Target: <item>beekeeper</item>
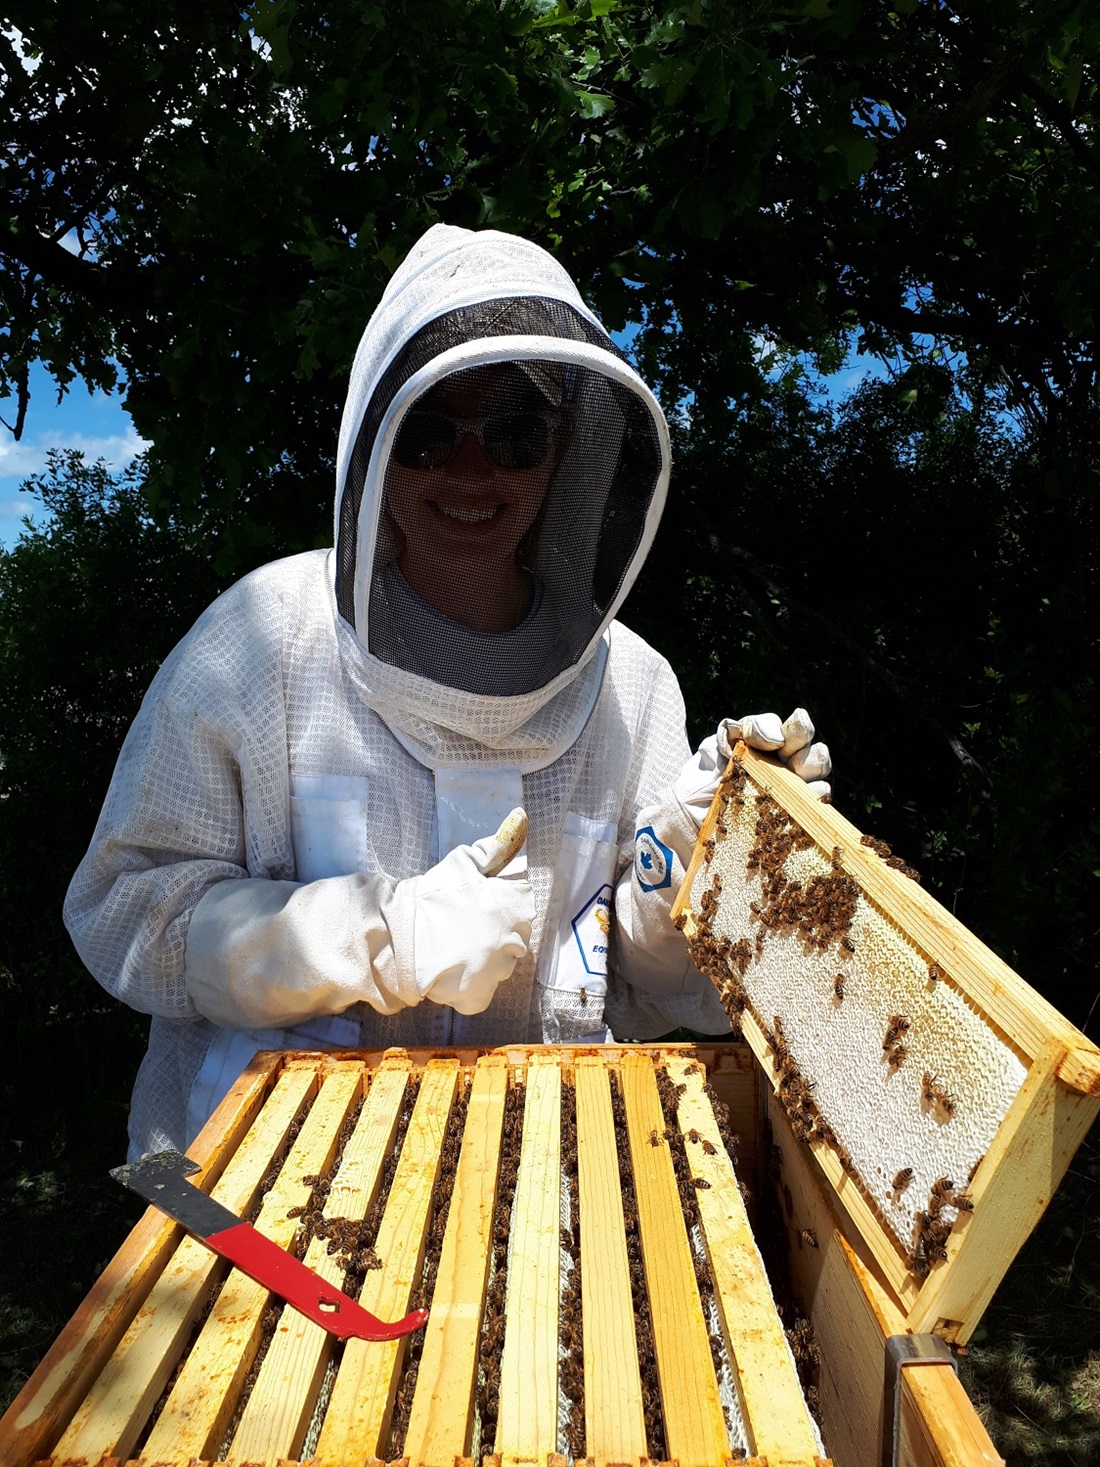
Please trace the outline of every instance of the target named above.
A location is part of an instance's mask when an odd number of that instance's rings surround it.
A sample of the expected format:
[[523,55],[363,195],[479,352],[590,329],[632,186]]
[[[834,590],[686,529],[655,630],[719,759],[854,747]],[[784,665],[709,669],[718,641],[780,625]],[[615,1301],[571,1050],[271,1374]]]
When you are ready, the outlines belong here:
[[[721,733],[689,760],[682,695],[666,661],[614,618],[651,547],[670,476],[668,433],[659,405],[556,262],[537,246],[510,235],[435,226],[393,276],[356,354],[339,439],[334,549],[288,557],[251,573],[209,607],[159,670],[124,745],[91,845],[68,890],[64,920],[85,963],[107,990],[153,1018],[130,1115],[131,1154],[189,1143],[257,1048],[431,1046],[653,1038],[679,1026],[724,1033],[729,1023],[668,915],[718,775]],[[744,728],[759,745],[793,751],[806,778],[827,774],[827,754],[803,719],[763,718]]]

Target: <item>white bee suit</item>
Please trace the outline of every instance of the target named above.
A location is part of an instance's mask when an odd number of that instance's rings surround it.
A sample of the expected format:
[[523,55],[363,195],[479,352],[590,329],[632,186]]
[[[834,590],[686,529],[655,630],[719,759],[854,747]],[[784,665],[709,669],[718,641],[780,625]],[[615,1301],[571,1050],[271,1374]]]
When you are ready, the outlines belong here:
[[[612,345],[561,267],[540,248],[508,235],[434,227],[394,275],[356,356],[339,442],[335,548],[279,560],[245,577],[211,605],[162,666],[126,739],[92,843],[70,886],[64,918],[85,963],[107,990],[152,1017],[149,1046],[133,1091],[131,1153],[187,1143],[258,1047],[475,1045],[656,1036],[680,1025],[718,1034],[729,1024],[668,916],[697,828],[671,790],[688,757],[681,692],[666,661],[614,618],[652,542],[668,485],[668,432],[653,396]],[[504,695],[469,691],[415,671],[415,638],[385,596],[392,563],[384,501],[386,466],[404,414],[438,380],[470,365],[522,360],[547,363],[566,383],[576,427],[547,503],[532,571],[557,631],[539,686]],[[531,821],[526,850],[504,873],[514,892],[530,889],[529,939],[517,902],[504,914],[518,958],[482,1012],[464,1013],[424,992],[409,885],[456,849],[487,835],[519,804]]]

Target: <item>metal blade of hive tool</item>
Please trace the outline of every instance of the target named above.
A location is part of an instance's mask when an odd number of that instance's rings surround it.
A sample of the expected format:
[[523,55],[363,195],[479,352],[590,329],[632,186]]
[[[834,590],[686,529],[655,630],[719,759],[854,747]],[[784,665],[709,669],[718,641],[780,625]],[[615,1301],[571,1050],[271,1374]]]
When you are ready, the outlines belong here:
[[331,1334],[343,1339],[355,1337],[370,1341],[391,1341],[422,1327],[428,1316],[428,1310],[415,1310],[395,1322],[383,1322],[228,1209],[186,1180],[200,1168],[177,1151],[170,1150],[144,1156],[140,1161],[112,1169],[110,1176],[174,1219],[216,1252]]

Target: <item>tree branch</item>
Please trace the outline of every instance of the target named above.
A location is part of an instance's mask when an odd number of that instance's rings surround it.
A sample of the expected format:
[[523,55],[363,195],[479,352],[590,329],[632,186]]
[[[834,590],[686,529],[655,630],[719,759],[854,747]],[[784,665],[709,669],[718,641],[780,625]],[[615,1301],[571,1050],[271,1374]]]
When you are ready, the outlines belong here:
[[135,272],[127,272],[123,282],[117,269],[110,270],[74,255],[60,244],[23,227],[16,218],[0,221],[0,255],[7,254],[37,276],[50,283],[72,291],[104,306],[132,308],[136,301],[147,294],[145,280]]
[[1051,95],[1035,81],[1028,79],[1021,85],[1021,92],[1034,102],[1041,113],[1055,126],[1079,164],[1100,179],[1100,159],[1078,131],[1072,112],[1061,100]]
[[19,371],[16,378],[17,396],[17,413],[15,425],[11,425],[1,417],[0,424],[10,432],[16,442],[20,441],[23,433],[29,401],[29,372],[25,365]]

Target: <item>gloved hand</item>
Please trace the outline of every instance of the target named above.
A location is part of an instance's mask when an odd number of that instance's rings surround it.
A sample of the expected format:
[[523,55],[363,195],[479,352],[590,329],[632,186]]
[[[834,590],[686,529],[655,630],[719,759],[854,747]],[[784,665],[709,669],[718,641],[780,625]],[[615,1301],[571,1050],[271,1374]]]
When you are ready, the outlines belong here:
[[529,948],[534,912],[533,892],[523,869],[504,871],[527,837],[527,816],[520,808],[508,816],[496,834],[455,849],[425,874],[398,881],[380,872],[331,877],[304,883],[256,878],[218,881],[195,906],[188,931],[184,978],[194,1006],[202,1016],[225,1028],[290,1028],[320,1015],[340,1014],[359,1001],[385,1014],[430,999],[469,1015],[483,1010]]
[[738,720],[723,719],[714,734],[703,741],[696,754],[685,766],[673,788],[678,799],[699,829],[710,807],[735,743],[740,739],[753,748],[776,753],[818,796],[828,796],[832,791],[827,779],[832,767],[827,744],[813,742],[814,726],[806,710],[798,708],[783,722],[773,713],[750,715]]
[[534,895],[525,871],[505,872],[527,835],[527,813],[514,809],[495,834],[453,850],[430,871],[401,885],[411,887],[414,900],[414,978],[419,997],[450,1006],[463,1015],[478,1014],[488,1007],[499,984],[510,977],[517,963],[529,950],[534,913]]

